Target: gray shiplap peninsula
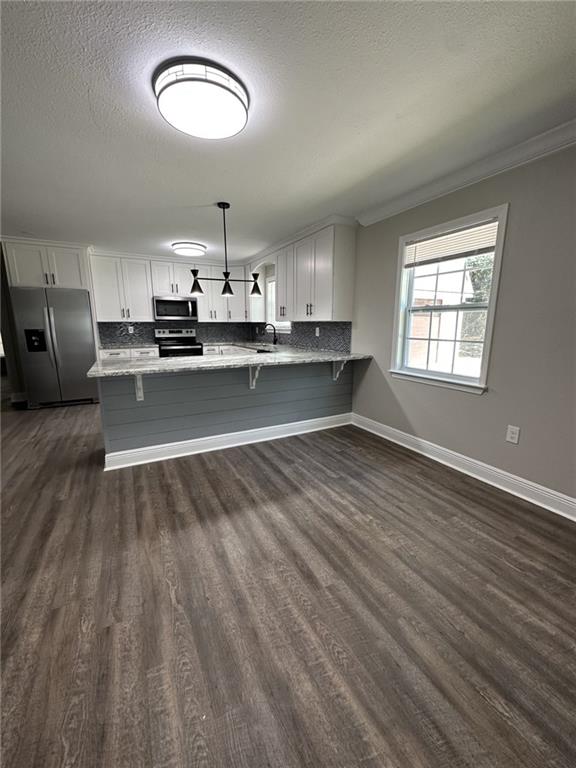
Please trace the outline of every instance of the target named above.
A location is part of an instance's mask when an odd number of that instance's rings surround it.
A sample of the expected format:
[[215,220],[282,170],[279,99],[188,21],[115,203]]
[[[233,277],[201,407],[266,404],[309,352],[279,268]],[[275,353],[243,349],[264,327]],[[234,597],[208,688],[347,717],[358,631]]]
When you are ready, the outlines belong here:
[[278,352],[245,354],[226,357],[199,357],[104,361],[94,363],[87,376],[98,380],[107,469],[111,469],[277,437],[346,423],[352,407],[352,362],[368,359],[367,355],[279,348]]

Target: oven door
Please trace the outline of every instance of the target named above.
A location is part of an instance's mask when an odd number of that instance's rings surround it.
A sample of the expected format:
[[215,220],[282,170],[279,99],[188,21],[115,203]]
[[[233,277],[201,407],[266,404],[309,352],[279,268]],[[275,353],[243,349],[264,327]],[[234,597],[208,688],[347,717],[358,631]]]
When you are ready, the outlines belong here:
[[203,347],[202,343],[198,343],[194,344],[161,344],[159,347],[159,357],[165,357],[190,356],[199,356],[203,355]]
[[153,298],[154,304],[154,316],[156,320],[197,320],[197,301],[195,298],[185,299],[171,296],[163,297],[157,296]]

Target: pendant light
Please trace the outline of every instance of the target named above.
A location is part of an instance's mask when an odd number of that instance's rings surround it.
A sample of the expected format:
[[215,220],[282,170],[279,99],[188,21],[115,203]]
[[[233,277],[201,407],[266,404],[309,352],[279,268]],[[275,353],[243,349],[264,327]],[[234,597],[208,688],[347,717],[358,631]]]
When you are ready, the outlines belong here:
[[[263,296],[258,281],[259,273],[252,273],[252,279],[250,280],[230,277],[230,272],[228,268],[227,234],[226,219],[226,211],[230,209],[230,203],[221,201],[215,205],[222,210],[223,224],[223,233],[225,264],[224,265],[223,278],[215,278],[203,277],[202,280],[224,283],[221,293],[224,296],[233,296],[234,292],[230,282],[248,283],[252,283],[251,296]],[[205,294],[198,278],[199,270],[195,268],[191,270],[193,278],[193,283],[190,293],[194,296],[199,296]]]
[[248,117],[249,99],[246,87],[233,73],[216,63],[206,59],[195,57],[182,57],[162,62],[153,74],[152,83],[159,111],[166,121],[178,130],[192,136],[207,139],[220,139],[234,136],[245,127]]

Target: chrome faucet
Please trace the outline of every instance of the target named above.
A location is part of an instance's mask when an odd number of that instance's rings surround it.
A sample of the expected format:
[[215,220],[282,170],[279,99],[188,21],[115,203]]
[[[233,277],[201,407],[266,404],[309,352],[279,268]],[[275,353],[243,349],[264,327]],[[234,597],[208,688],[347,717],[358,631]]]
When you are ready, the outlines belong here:
[[275,327],[272,323],[266,323],[262,329],[262,333],[266,333],[266,329],[269,325],[272,328],[273,332],[273,342],[272,342],[275,346],[278,342],[278,339]]

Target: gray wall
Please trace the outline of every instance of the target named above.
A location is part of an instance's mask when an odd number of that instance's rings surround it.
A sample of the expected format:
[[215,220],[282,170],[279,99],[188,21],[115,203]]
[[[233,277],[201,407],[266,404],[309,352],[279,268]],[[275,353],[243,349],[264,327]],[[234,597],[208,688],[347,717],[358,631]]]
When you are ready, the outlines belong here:
[[352,364],[348,364],[336,383],[332,379],[332,363],[262,367],[255,390],[250,390],[248,368],[228,369],[215,371],[143,376],[144,401],[135,401],[134,376],[104,379],[100,380],[100,399],[106,452],[112,452],[312,419],[350,412],[352,403]]
[[[576,495],[576,385],[575,381],[576,317],[576,227],[576,148],[571,148],[476,184],[358,231],[357,266],[352,344],[354,351],[373,353],[375,360],[354,378],[354,412],[569,495]],[[510,203],[488,379],[489,391],[480,396],[425,384],[394,379],[388,373],[391,361],[398,245],[399,236],[507,202]],[[521,426],[520,444],[516,446],[505,442],[506,424]]]

